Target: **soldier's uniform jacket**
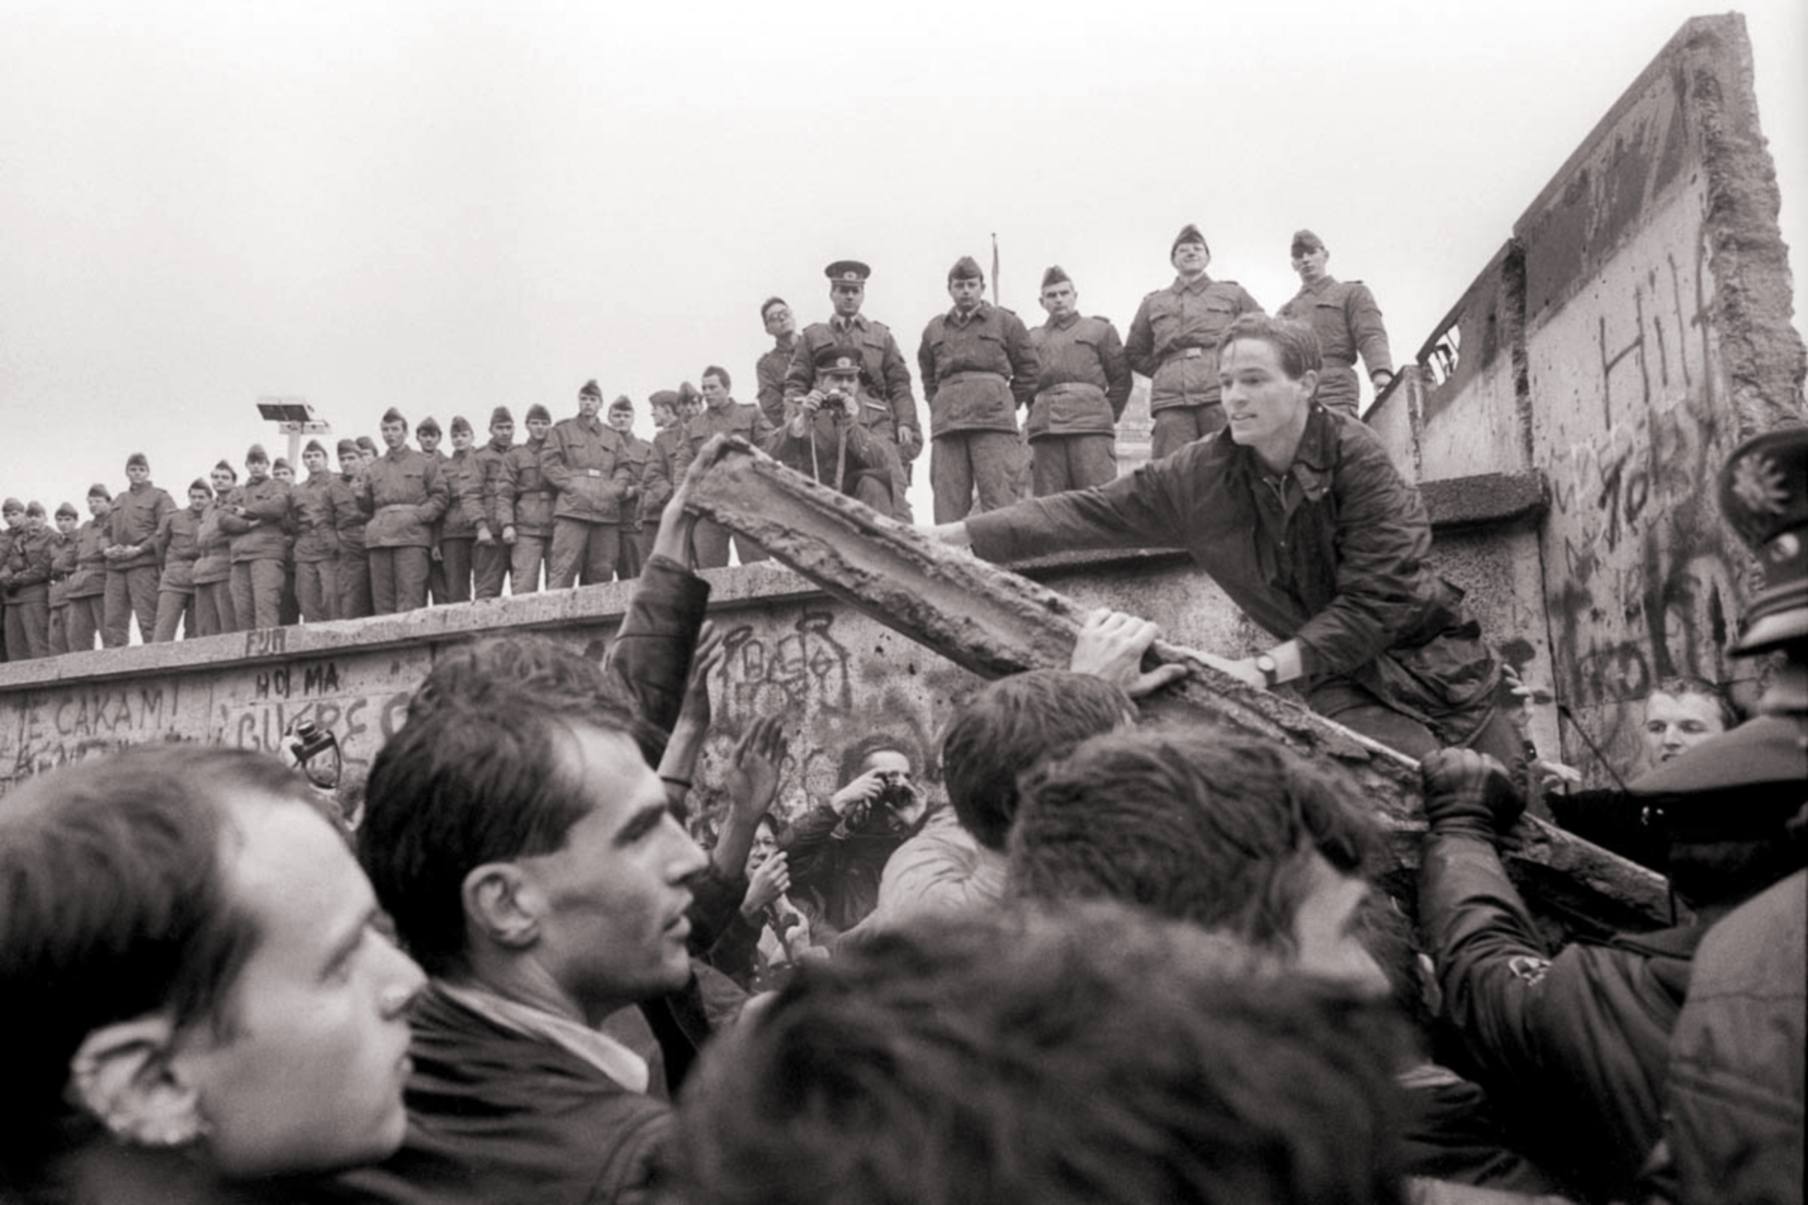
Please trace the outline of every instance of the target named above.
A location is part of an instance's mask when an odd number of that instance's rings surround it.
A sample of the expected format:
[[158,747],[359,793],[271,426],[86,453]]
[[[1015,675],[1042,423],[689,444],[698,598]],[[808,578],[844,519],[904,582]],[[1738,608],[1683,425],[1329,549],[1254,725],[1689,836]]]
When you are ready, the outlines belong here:
[[898,446],[904,428],[914,431],[915,448],[904,449],[913,455],[921,448],[922,436],[907,363],[894,337],[884,324],[858,314],[844,322],[840,317],[807,326],[797,339],[783,385],[787,416],[791,415],[791,405],[814,388],[816,354],[827,346],[845,347],[856,352],[861,360],[860,421],[867,430]]
[[53,553],[51,578],[48,593],[49,605],[53,608],[66,605],[69,598],[69,584],[76,567],[77,541],[75,536],[66,536],[60,531],[49,531],[52,542]]
[[504,525],[502,497],[505,489],[505,461],[515,445],[497,446],[492,440],[474,453],[477,461],[480,499],[480,517],[478,528],[480,533],[486,530],[494,538],[500,539]]
[[889,463],[874,438],[858,423],[838,422],[829,413],[819,410],[805,437],[793,436],[789,422],[775,431],[764,450],[790,468],[850,495],[855,493],[856,480],[862,472],[889,473]]
[[[237,564],[261,560],[287,560],[291,540],[287,531],[292,509],[292,491],[289,485],[271,476],[258,481],[246,483],[232,490],[220,517],[220,527],[230,535],[231,562]],[[244,507],[246,514],[243,518],[232,511],[233,506]]]
[[1050,321],[1029,331],[1039,367],[1035,396],[1026,427],[1028,438],[1090,434],[1113,434],[1132,389],[1132,377],[1123,344],[1113,324],[1101,317],[1084,317],[1074,313],[1063,322]]
[[540,454],[540,470],[547,485],[557,492],[553,516],[595,523],[619,523],[624,490],[634,481],[621,436],[600,420],[580,416],[559,421],[551,428]]
[[449,507],[449,488],[441,473],[440,458],[405,447],[390,450],[367,466],[355,492],[359,507],[371,516],[365,530],[367,548],[432,547],[434,526]]
[[719,433],[739,436],[757,448],[766,449],[775,431],[757,405],[730,400],[718,408],[705,405],[703,412],[685,423],[686,452],[685,463],[687,467],[708,440]]
[[366,530],[368,518],[358,503],[357,494],[358,475],[351,473],[334,474],[329,486],[332,495],[335,530],[341,550],[350,549],[361,552],[366,546]]
[[454,538],[474,538],[478,525],[483,519],[481,464],[474,449],[454,453],[441,464],[449,493],[448,508],[437,532],[440,536]]
[[230,537],[219,522],[225,510],[223,500],[218,500],[208,505],[201,518],[196,531],[197,555],[191,573],[191,581],[195,586],[219,583],[230,577]]
[[662,512],[689,466],[689,447],[684,421],[680,419],[654,434],[642,479],[642,508],[645,515],[656,515]]
[[1178,278],[1168,287],[1144,296],[1130,328],[1125,348],[1132,370],[1151,378],[1150,412],[1180,406],[1200,406],[1221,404],[1216,349],[1225,330],[1242,313],[1263,313],[1259,304],[1235,281],[1214,281],[1204,274],[1190,284]]
[[1353,369],[1359,354],[1370,376],[1379,371],[1393,372],[1393,364],[1382,314],[1370,290],[1360,281],[1341,282],[1327,276],[1313,286],[1305,286],[1277,312],[1280,317],[1310,323],[1318,337],[1325,365],[1318,396],[1327,402],[1346,399],[1353,407],[1360,393]]
[[1015,408],[1029,405],[1035,395],[1038,372],[1037,359],[1026,329],[1014,312],[983,301],[964,319],[955,309],[932,318],[926,326],[918,355],[925,393],[929,400],[932,437],[970,431],[1017,431]]
[[107,561],[102,550],[112,544],[110,514],[82,522],[75,536],[76,560],[74,571],[69,581],[67,597],[71,599],[94,596],[104,593]]
[[337,526],[338,512],[344,496],[335,492],[336,476],[326,471],[310,473],[305,482],[292,488],[293,519],[296,533],[294,560],[299,563],[314,563],[336,559],[340,548]]
[[644,483],[648,467],[652,458],[653,447],[650,442],[640,439],[630,432],[622,435],[623,443],[622,454],[629,464],[633,485],[638,491],[635,497],[624,499],[621,505],[621,520],[624,531],[636,532],[641,530],[644,507]]
[[790,366],[797,342],[794,338],[790,346],[776,346],[758,358],[755,371],[758,404],[769,422],[776,428],[785,418],[785,379]]
[[554,495],[541,470],[541,458],[546,440],[531,439],[509,450],[504,459],[502,476],[497,495],[499,520],[504,527],[515,526],[518,535],[549,537],[552,529]]
[[5,602],[11,604],[26,604],[47,601],[55,549],[49,531],[38,529],[8,530],[0,534],[0,575],[3,580]]
[[151,543],[164,517],[177,508],[169,493],[147,482],[129,487],[113,500],[109,519],[111,542],[119,545],[144,546],[144,551],[138,555],[107,563],[110,569],[117,571],[157,566],[157,557]]
[[194,569],[199,556],[199,532],[203,517],[195,514],[192,508],[184,507],[165,516],[154,538],[158,554],[164,565],[158,588],[163,591],[190,592],[194,586]]

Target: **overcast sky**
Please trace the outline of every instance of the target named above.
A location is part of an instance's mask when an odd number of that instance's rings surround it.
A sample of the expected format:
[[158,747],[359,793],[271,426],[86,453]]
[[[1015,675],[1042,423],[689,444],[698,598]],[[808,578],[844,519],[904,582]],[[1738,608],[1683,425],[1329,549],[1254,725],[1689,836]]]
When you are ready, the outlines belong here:
[[[253,409],[259,394],[304,395],[343,434],[373,433],[383,408],[485,424],[492,405],[543,402],[562,418],[586,377],[643,405],[646,395],[721,362],[751,401],[762,298],[782,293],[806,322],[827,314],[825,262],[855,256],[874,265],[866,312],[890,324],[912,361],[924,321],[948,305],[943,279],[954,258],[1002,244],[1002,299],[1034,325],[1040,271],[1058,261],[1076,278],[1083,307],[1127,327],[1140,295],[1171,280],[1166,249],[1182,222],[1198,221],[1214,249],[1213,276],[1238,280],[1272,311],[1298,287],[1286,257],[1290,232],[1310,225],[1331,245],[1333,274],[1369,281],[1386,311],[1397,359],[1407,359],[1508,235],[1515,218],[1696,5],[1676,0],[1530,0],[1509,4],[1305,2],[768,4],[137,1],[105,4],[0,0],[0,493],[76,503],[94,479],[122,487],[125,455],[143,449],[174,494],[223,454],[237,463],[252,440],[282,445]],[[1745,7],[1801,307],[1808,180],[1808,3],[1763,0]]]

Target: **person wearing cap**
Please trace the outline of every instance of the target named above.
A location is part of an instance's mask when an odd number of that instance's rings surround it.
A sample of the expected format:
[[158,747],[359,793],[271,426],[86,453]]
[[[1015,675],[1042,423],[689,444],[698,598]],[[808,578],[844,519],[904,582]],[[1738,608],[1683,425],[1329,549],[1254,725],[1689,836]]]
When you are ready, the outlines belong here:
[[[292,504],[288,517],[282,523],[284,553],[282,568],[282,590],[279,611],[279,624],[284,627],[300,622],[300,606],[296,591],[296,568],[295,551],[298,533],[298,516]],[[291,489],[292,498],[296,483],[296,475],[293,467],[285,457],[277,456],[271,462],[270,475],[273,480]]]
[[1013,312],[984,301],[984,276],[976,260],[962,255],[949,270],[946,285],[954,307],[928,321],[917,355],[931,418],[931,475],[936,523],[956,522],[973,511],[975,493],[980,513],[997,509],[1017,500],[1022,452],[1014,410],[1032,403],[1039,367],[1025,326]]
[[69,611],[67,629],[69,650],[73,652],[91,651],[105,627],[106,548],[111,546],[111,524],[112,494],[104,484],[96,483],[88,490],[85,501],[91,517],[79,527],[76,538],[76,563],[68,587]]
[[330,481],[333,519],[339,550],[335,575],[336,595],[333,615],[339,619],[365,618],[372,614],[370,573],[365,533],[368,519],[357,501],[357,489],[367,455],[359,442],[350,438],[339,440],[335,449],[339,472]]
[[449,489],[442,475],[439,457],[407,447],[408,420],[393,406],[382,417],[380,430],[388,451],[367,465],[354,490],[358,506],[370,517],[364,532],[371,575],[373,613],[383,615],[426,607],[433,528],[449,506]]
[[501,538],[509,550],[510,592],[515,594],[539,592],[553,530],[554,493],[541,472],[541,457],[553,423],[549,410],[538,402],[529,406],[523,417],[529,438],[506,453],[497,495]]
[[1316,399],[1329,408],[1353,417],[1358,416],[1360,392],[1354,364],[1360,354],[1377,396],[1388,386],[1394,375],[1387,334],[1379,307],[1369,289],[1360,280],[1339,281],[1327,274],[1328,249],[1310,229],[1295,232],[1291,245],[1292,266],[1303,282],[1300,291],[1277,311],[1279,316],[1307,322],[1319,336],[1323,363]]
[[785,421],[785,379],[798,341],[796,321],[791,309],[785,300],[774,295],[761,304],[760,313],[763,326],[774,341],[774,347],[761,355],[756,363],[757,401],[768,421],[776,429]]
[[[451,484],[446,472],[449,456],[441,448],[443,432],[436,419],[430,415],[421,420],[414,430],[419,452],[437,462],[442,480],[446,481],[449,494],[447,513],[454,511],[459,505],[457,497],[450,494]],[[428,602],[436,606],[446,602],[448,589],[440,543],[441,527],[444,521],[444,516],[433,525],[430,532],[428,583]]]
[[624,496],[621,507],[621,548],[616,568],[618,580],[630,580],[638,576],[643,562],[641,551],[648,536],[643,523],[642,488],[652,449],[650,443],[635,436],[632,429],[634,413],[632,400],[624,394],[611,401],[606,412],[606,422],[622,439],[624,456],[628,462],[633,481]]
[[230,584],[234,614],[241,629],[280,627],[290,540],[288,529],[293,503],[291,487],[272,476],[270,459],[261,445],[252,444],[245,455],[246,481],[231,492],[222,508],[219,524],[229,538],[231,563]]
[[64,501],[58,507],[54,518],[52,570],[48,592],[49,615],[48,624],[48,655],[55,656],[68,652],[69,581],[76,568],[76,536],[80,518],[73,504]]
[[344,496],[333,489],[337,481],[329,468],[326,448],[317,440],[309,440],[300,457],[308,475],[293,491],[293,521],[296,532],[293,554],[295,589],[300,617],[305,623],[323,622],[338,618],[339,573],[341,546],[338,531],[339,508]]
[[1262,307],[1237,282],[1214,280],[1206,274],[1211,258],[1206,240],[1195,225],[1186,224],[1171,245],[1170,260],[1178,273],[1172,285],[1145,295],[1133,319],[1125,345],[1131,369],[1151,380],[1149,403],[1153,422],[1151,458],[1159,460],[1186,444],[1212,434],[1226,425],[1220,397],[1217,349],[1225,331],[1240,314],[1263,313]]
[[850,348],[859,355],[862,366],[858,418],[869,434],[875,437],[888,461],[889,473],[877,481],[890,489],[890,508],[885,512],[904,523],[912,520],[907,494],[909,466],[923,450],[924,444],[908,363],[887,326],[862,314],[866,284],[872,269],[858,260],[837,260],[826,267],[833,313],[827,321],[809,325],[798,335],[783,386],[787,417],[800,399],[814,387],[817,355],[828,344]]
[[1049,319],[1029,332],[1038,363],[1036,394],[1025,427],[1031,453],[1033,494],[1039,497],[1109,482],[1117,477],[1115,430],[1132,388],[1132,377],[1119,332],[1105,317],[1085,317],[1078,312],[1076,288],[1070,276],[1059,265],[1048,268],[1041,282],[1040,302]]
[[51,534],[43,529],[41,504],[37,523],[28,518],[26,505],[13,497],[0,504],[0,515],[6,527],[0,534],[0,601],[3,605],[4,642],[7,661],[21,661],[49,656],[49,587],[55,552]]
[[579,414],[554,424],[539,455],[543,480],[556,494],[547,586],[552,589],[611,582],[620,556],[622,502],[634,481],[621,436],[598,417],[603,403],[601,387],[592,379],[578,391]]
[[231,596],[231,557],[230,536],[220,524],[226,502],[237,484],[237,473],[230,463],[222,458],[209,472],[211,495],[196,530],[197,553],[191,575],[195,601],[192,635],[210,636],[241,630]]
[[107,560],[104,643],[108,648],[128,644],[131,619],[136,615],[141,640],[147,640],[154,629],[157,608],[160,568],[151,542],[165,515],[178,508],[169,494],[151,483],[148,459],[141,453],[133,453],[126,462],[127,489],[115,498],[111,512],[110,544],[105,553]]
[[510,555],[517,533],[503,522],[502,492],[504,488],[505,462],[514,445],[514,420],[508,407],[499,405],[493,409],[489,425],[490,440],[475,453],[479,477],[480,519],[477,523],[473,553],[474,597],[479,600],[500,597],[508,575]]
[[[769,446],[774,433],[759,406],[736,401],[731,394],[732,380],[726,368],[712,365],[705,368],[701,377],[702,410],[686,422],[686,465],[695,458],[709,439],[719,434],[734,435],[763,450]],[[700,518],[692,532],[697,568],[718,568],[728,565],[731,533],[715,521]],[[767,559],[769,555],[757,545],[734,533],[731,540],[740,565]]]
[[472,597],[474,544],[478,529],[483,517],[481,468],[474,447],[474,429],[464,416],[455,416],[449,425],[454,452],[441,464],[450,495],[447,511],[438,528],[439,568],[445,583],[444,597],[436,596],[436,601],[451,603],[469,602]]
[[[643,513],[662,516],[665,505],[672,495],[687,466],[685,459],[687,452],[683,422],[679,414],[681,394],[673,390],[658,390],[649,396],[649,408],[655,429],[641,483],[641,505]],[[651,556],[661,518],[644,524],[641,539],[641,564],[645,564]]]
[[853,349],[829,345],[818,350],[815,386],[795,404],[792,415],[770,441],[766,450],[780,462],[836,490],[883,510],[889,495],[883,475],[889,467],[877,442],[856,419],[853,412],[858,402],[861,361]]
[[214,496],[210,481],[197,478],[188,489],[189,507],[166,514],[154,538],[157,552],[163,566],[159,584],[159,605],[150,643],[174,642],[179,626],[186,640],[199,635],[194,570],[200,555],[200,527]]

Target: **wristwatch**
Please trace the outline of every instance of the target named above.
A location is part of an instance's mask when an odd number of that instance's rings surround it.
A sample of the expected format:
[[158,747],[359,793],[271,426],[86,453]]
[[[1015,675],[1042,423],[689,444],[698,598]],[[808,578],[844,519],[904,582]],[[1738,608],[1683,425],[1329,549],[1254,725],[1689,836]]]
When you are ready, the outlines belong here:
[[1279,684],[1278,667],[1273,657],[1267,653],[1263,653],[1255,658],[1253,663],[1256,669],[1263,675],[1265,686],[1271,689]]

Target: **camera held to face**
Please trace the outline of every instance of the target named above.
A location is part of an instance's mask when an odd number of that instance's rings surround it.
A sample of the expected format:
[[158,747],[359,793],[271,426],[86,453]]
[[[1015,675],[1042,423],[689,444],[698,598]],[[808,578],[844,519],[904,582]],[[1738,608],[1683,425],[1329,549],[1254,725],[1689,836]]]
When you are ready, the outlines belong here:
[[841,387],[833,387],[824,392],[821,406],[822,410],[833,415],[845,416],[851,412],[851,401],[848,394]]

